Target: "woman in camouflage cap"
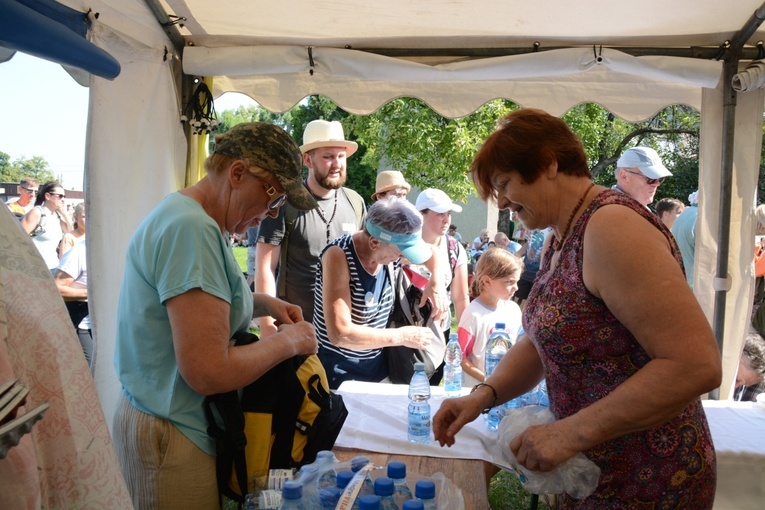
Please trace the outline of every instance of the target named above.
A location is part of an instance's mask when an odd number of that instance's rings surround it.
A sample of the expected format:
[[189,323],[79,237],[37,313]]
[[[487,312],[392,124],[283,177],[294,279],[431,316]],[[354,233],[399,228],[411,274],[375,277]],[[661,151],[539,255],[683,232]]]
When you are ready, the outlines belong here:
[[[227,392],[249,384],[278,363],[297,354],[316,354],[318,346],[313,327],[303,320],[300,308],[264,294],[252,295],[229,245],[229,233],[241,234],[270,215],[275,215],[286,200],[299,209],[315,208],[316,202],[301,184],[301,156],[298,146],[282,128],[266,123],[244,123],[217,137],[214,151],[205,162],[206,176],[193,186],[167,196],[139,226],[129,242],[119,304],[115,359],[115,366],[124,391],[114,419],[114,438],[121,466],[136,507],[181,508],[219,508],[213,440],[209,437],[202,405],[205,395]],[[267,315],[282,323],[277,334],[253,344],[233,347],[230,340],[235,332],[247,329],[252,318]]]

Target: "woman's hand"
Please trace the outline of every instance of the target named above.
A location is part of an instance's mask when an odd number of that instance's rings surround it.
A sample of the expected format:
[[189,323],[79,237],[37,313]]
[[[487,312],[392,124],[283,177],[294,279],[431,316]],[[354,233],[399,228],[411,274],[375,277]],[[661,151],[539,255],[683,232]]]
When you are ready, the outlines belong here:
[[572,439],[565,431],[565,421],[558,421],[554,423],[529,427],[511,441],[509,446],[519,463],[521,465],[532,471],[548,472],[575,455],[579,451],[571,445]]
[[416,349],[423,349],[429,346],[432,340],[434,334],[433,331],[428,328],[415,326],[406,326],[396,329],[400,333],[401,345]]
[[277,334],[283,333],[288,340],[294,345],[295,355],[305,355],[316,354],[318,351],[318,343],[313,325],[305,321],[301,321],[294,324],[283,324],[279,325]]
[[281,324],[293,324],[303,321],[302,309],[298,306],[284,301],[275,297],[265,294],[256,293],[253,297],[254,299],[254,317],[269,316]]
[[423,291],[422,297],[418,306],[421,308],[430,300],[432,306],[431,316],[435,323],[448,312],[450,303],[448,294],[440,279],[436,278],[432,275]]
[[482,397],[478,392],[464,397],[447,399],[443,401],[439,410],[433,418],[433,426],[434,438],[442,446],[452,446],[455,441],[455,436],[463,426],[477,418],[484,407],[482,401]]

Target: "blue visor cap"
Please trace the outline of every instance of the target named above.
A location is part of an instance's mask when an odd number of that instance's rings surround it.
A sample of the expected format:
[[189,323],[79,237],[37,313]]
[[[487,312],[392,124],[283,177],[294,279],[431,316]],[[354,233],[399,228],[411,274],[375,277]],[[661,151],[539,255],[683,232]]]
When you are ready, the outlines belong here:
[[405,258],[413,264],[421,264],[430,259],[432,252],[430,246],[422,240],[421,232],[409,234],[399,234],[393,233],[376,225],[369,221],[366,221],[365,226],[370,235],[388,244],[392,244],[398,247]]

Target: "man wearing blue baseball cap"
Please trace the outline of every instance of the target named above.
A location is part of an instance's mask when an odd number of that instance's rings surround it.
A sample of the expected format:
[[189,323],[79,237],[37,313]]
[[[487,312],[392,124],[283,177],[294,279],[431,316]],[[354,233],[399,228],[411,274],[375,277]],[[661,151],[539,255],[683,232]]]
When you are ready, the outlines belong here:
[[664,166],[657,152],[649,147],[635,147],[626,150],[617,161],[615,174],[617,183],[613,188],[628,195],[646,207],[652,203],[657,189],[666,177],[672,176],[671,172]]
[[425,349],[434,339],[434,332],[427,327],[408,326],[392,329],[385,329],[395,300],[394,285],[399,267],[398,261],[403,257],[412,263],[423,264],[435,272],[433,250],[421,239],[422,217],[414,206],[404,199],[391,198],[376,201],[368,210],[363,229],[331,241],[320,256],[314,288],[314,310],[313,322],[319,341],[319,357],[326,370],[330,388],[335,390],[344,380],[358,380],[372,382],[388,382],[388,367],[383,354],[383,347],[401,345],[417,349]]

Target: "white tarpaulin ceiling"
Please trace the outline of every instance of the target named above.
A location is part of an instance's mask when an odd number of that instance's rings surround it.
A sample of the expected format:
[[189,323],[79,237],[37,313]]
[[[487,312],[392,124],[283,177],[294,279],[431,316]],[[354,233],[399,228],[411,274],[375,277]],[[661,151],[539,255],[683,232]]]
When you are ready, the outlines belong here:
[[[711,57],[744,26],[761,4],[760,0],[721,2],[717,0],[645,0],[640,3],[610,0],[553,1],[399,0],[376,2],[357,0],[268,1],[260,0],[60,0],[63,4],[83,12],[98,13],[91,40],[118,60],[123,71],[113,82],[92,77],[86,169],[86,192],[88,205],[90,294],[97,345],[96,379],[107,418],[112,414],[119,389],[112,366],[116,308],[127,241],[140,220],[167,193],[182,186],[186,163],[190,157],[179,121],[181,101],[174,93],[179,62],[186,73],[214,75],[214,94],[230,90],[242,91],[273,110],[286,110],[308,94],[325,94],[350,112],[369,112],[395,97],[409,95],[422,98],[446,116],[465,115],[488,100],[500,97],[559,114],[581,101],[599,102],[627,120],[646,118],[667,104],[684,103],[700,108],[708,126],[722,126],[721,65]],[[753,93],[742,105],[748,115],[737,115],[736,130],[748,136],[736,136],[732,182],[721,189],[721,130],[702,128],[701,199],[700,242],[709,256],[697,270],[713,276],[717,234],[717,208],[722,195],[731,205],[730,221],[723,226],[730,234],[729,279],[708,284],[700,298],[712,321],[713,288],[730,287],[734,296],[726,308],[726,346],[723,397],[732,382],[748,311],[741,304],[751,300],[751,268],[740,261],[751,257],[750,241],[762,119],[762,93]],[[749,55],[765,34],[760,27],[746,40]],[[155,14],[165,23],[182,16],[184,27],[161,28]],[[115,190],[130,200],[113,200]],[[523,56],[537,44],[540,52]]]

